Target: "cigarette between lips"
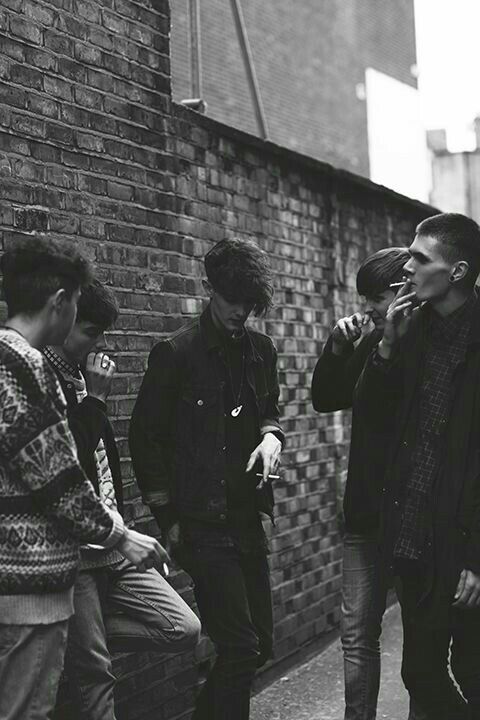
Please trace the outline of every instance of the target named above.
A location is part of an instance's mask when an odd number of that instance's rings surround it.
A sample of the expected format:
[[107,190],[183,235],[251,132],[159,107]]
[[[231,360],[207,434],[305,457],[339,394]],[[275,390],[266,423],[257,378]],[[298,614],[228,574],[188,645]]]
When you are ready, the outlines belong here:
[[391,288],[398,287],[405,285],[408,281],[409,280],[404,280],[404,281],[392,283],[388,286]]

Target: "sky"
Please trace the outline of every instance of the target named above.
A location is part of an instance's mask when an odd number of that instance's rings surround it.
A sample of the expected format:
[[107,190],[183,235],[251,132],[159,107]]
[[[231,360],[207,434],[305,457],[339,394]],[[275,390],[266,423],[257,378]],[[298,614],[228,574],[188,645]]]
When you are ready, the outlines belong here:
[[446,128],[449,151],[458,151],[474,149],[473,120],[476,115],[480,115],[480,0],[415,0],[418,78],[423,123],[427,129]]

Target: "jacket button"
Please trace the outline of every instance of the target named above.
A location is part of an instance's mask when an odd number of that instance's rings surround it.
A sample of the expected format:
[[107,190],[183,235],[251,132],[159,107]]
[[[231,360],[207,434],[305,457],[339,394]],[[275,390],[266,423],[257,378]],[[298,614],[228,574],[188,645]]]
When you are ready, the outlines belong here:
[[407,441],[403,441],[403,445],[406,447],[408,446],[408,442]]
[[202,399],[200,399],[197,401],[197,405],[199,406],[203,406],[204,403]]
[[399,506],[399,502],[400,501],[396,500],[395,499],[394,504],[397,508]]
[[222,449],[222,451],[226,451],[226,446],[223,446]]
[[225,514],[221,514],[220,517],[221,520],[225,520],[226,518]]
[[225,484],[225,480],[222,479],[220,482],[220,483],[223,487]]

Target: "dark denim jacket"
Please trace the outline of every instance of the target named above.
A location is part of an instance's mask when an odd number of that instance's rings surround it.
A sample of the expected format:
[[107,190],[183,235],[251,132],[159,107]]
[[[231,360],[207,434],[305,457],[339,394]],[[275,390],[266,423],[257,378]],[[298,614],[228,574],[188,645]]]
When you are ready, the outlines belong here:
[[[219,379],[218,362],[222,362],[222,344],[210,318],[210,311],[208,307],[201,317],[184,326],[168,339],[157,344],[151,352],[147,369],[133,413],[129,435],[131,455],[138,484],[145,502],[152,506],[173,506],[176,515],[193,517],[208,521],[221,521],[225,519],[227,508],[226,488],[227,472],[225,446],[224,383]],[[280,427],[278,402],[279,394],[275,348],[269,336],[247,329],[248,347],[246,359],[246,378],[255,395],[258,421],[258,443],[263,435],[270,430],[283,435]]]

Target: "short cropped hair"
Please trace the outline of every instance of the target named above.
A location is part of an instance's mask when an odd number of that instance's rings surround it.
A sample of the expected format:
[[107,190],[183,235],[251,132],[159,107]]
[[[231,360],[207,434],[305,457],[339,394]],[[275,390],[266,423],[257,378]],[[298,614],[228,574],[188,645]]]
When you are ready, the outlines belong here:
[[90,264],[73,246],[46,238],[33,237],[19,240],[6,250],[0,261],[0,269],[3,275],[3,293],[7,306],[8,318],[20,314],[34,315],[41,311],[49,297],[61,289],[65,289],[68,299],[79,288],[90,280],[91,276]]
[[215,245],[205,256],[205,269],[207,277],[213,289],[217,292],[226,300],[232,302],[252,302],[255,317],[263,315],[272,307],[274,291],[272,273],[268,260],[268,255],[251,240],[225,239]]
[[422,221],[416,228],[417,235],[433,237],[442,247],[440,252],[445,260],[453,263],[463,260],[469,263],[469,271],[466,276],[464,282],[473,288],[480,272],[480,227],[474,220],[460,213],[442,213],[430,217]]
[[97,279],[93,279],[89,284],[82,286],[82,293],[78,302],[76,322],[87,321],[105,330],[111,328],[116,322],[119,312],[119,307],[116,298],[112,289],[104,285]]
[[401,247],[388,247],[380,250],[368,257],[361,266],[358,271],[356,281],[358,293],[363,296],[370,297],[374,297],[388,289],[390,283],[401,280],[403,273],[403,268],[410,256],[407,248]]

